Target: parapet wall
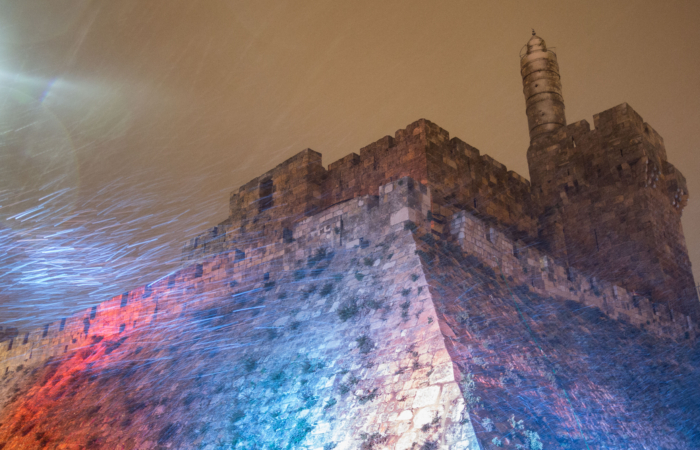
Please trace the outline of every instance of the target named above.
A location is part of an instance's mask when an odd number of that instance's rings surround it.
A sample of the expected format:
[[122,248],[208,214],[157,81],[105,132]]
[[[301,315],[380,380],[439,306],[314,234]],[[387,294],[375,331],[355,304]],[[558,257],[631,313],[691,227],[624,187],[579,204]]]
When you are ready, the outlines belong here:
[[353,153],[329,165],[327,170],[323,168],[320,154],[308,149],[282,163],[272,170],[252,180],[231,195],[229,218],[202,234],[190,240],[183,250],[183,261],[187,263],[205,258],[218,253],[239,250],[252,235],[257,240],[264,238],[273,241],[292,229],[292,225],[307,216],[353,198],[375,194],[382,185],[408,176],[421,185],[430,185],[434,203],[471,211],[483,218],[499,224],[515,237],[531,241],[537,239],[537,220],[533,214],[529,182],[521,176],[457,138],[450,139],[448,132],[427,120],[421,119],[396,132],[395,137],[387,136],[361,149],[358,155]]
[[598,308],[611,318],[621,320],[658,335],[676,339],[695,339],[698,334],[698,325],[690,317],[672,309],[665,303],[652,303],[648,298],[631,293],[619,286],[597,278],[589,276],[573,268],[563,266],[536,248],[521,241],[513,241],[496,227],[490,226],[467,212],[458,212],[452,216],[450,223],[450,234],[457,240],[464,251],[474,255],[496,271],[501,273],[514,285],[527,285],[533,291],[543,296],[549,296],[559,301],[568,300],[579,302],[587,306]]

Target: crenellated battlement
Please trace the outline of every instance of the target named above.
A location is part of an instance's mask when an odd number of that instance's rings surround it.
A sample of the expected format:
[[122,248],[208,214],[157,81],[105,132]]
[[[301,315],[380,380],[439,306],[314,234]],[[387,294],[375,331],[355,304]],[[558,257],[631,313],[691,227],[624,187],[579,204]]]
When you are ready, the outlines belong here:
[[537,238],[536,221],[530,207],[530,188],[527,180],[458,138],[451,138],[447,131],[427,120],[421,119],[396,132],[394,137],[386,136],[369,145],[330,164],[327,170],[323,168],[321,154],[307,149],[247,183],[231,194],[229,218],[213,228],[189,241],[183,252],[184,260],[191,261],[224,251],[233,251],[244,236],[257,233],[274,239],[304,217],[356,197],[374,194],[385,183],[405,177],[410,177],[423,185],[431,185],[438,204],[459,206],[507,227],[520,238],[532,240]]
[[624,103],[594,116],[594,130],[584,120],[561,128],[529,148],[528,157],[534,195],[533,199],[540,221],[541,233],[558,261],[612,282],[619,282],[629,290],[661,302],[698,320],[700,310],[680,221],[682,210],[687,203],[688,193],[685,178],[667,159],[666,150],[662,137],[628,104]]

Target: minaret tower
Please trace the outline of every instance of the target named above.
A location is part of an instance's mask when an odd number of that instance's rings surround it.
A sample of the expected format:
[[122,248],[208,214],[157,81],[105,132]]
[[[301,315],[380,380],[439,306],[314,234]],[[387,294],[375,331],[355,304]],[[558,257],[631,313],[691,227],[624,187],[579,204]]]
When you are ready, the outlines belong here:
[[520,60],[530,137],[527,155],[530,177],[532,206],[538,221],[538,245],[549,255],[561,264],[621,286],[656,303],[666,304],[674,320],[685,320],[682,315],[689,316],[700,323],[700,308],[681,224],[681,210],[687,199],[687,185],[684,177],[667,159],[663,139],[628,104],[622,104],[594,116],[595,130],[591,131],[589,123],[583,120],[567,126],[557,57],[533,31]]
[[520,65],[523,82],[523,89],[526,101],[526,106],[531,144],[565,126],[566,122],[560,77],[556,54],[547,48],[544,40],[535,34],[533,29],[533,35],[526,45],[526,52],[521,57]]

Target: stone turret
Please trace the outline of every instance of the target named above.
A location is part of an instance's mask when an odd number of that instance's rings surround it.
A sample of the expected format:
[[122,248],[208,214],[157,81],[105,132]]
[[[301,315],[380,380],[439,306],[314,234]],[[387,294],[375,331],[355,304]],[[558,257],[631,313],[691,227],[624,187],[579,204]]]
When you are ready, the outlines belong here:
[[531,144],[565,126],[566,122],[560,77],[556,54],[547,48],[544,40],[535,34],[533,29],[533,35],[526,45],[526,51],[521,56],[520,64],[523,83],[523,90],[526,102],[526,106]]
[[539,246],[559,263],[623,286],[628,290],[657,302],[666,303],[671,310],[700,321],[700,309],[681,223],[682,208],[687,202],[688,192],[684,176],[667,159],[663,138],[626,103],[595,115],[593,131],[585,120],[566,125],[557,59],[541,38],[533,34],[521,59],[521,66],[531,141],[527,152],[534,214],[537,218]]

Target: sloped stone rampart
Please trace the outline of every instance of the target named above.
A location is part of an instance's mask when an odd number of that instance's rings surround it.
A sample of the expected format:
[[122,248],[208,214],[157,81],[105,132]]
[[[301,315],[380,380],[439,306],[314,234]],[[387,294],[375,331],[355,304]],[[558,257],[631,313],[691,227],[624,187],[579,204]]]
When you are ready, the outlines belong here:
[[66,321],[62,332],[50,327],[47,336],[5,350],[1,388],[0,442],[7,448],[146,448],[338,448],[438,448],[478,449],[459,386],[459,373],[448,355],[416,249],[415,237],[404,221],[390,220],[394,216],[423,217],[430,204],[428,191],[406,178],[382,188],[380,197],[357,198],[298,223],[291,242],[269,245],[261,253],[249,252],[241,261],[233,254],[221,255],[107,302]]
[[455,240],[451,243],[421,236],[417,247],[450,356],[462,373],[462,390],[479,443],[484,450],[511,449],[663,449],[686,450],[700,448],[700,427],[696,419],[700,402],[700,356],[697,345],[665,337],[651,329],[643,330],[625,320],[615,320],[597,307],[562,298],[507,276],[483,260],[463,251]]

